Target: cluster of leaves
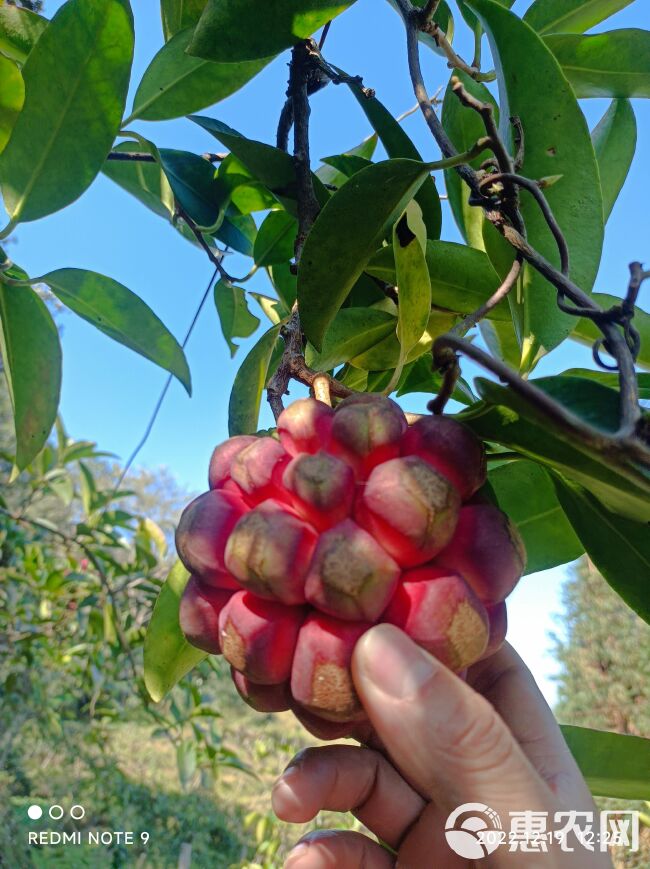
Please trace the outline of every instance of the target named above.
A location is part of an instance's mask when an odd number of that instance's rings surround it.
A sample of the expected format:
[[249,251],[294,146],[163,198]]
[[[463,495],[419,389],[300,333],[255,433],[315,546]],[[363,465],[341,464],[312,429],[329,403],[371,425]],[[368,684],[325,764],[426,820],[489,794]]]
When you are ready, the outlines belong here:
[[[68,0],[51,21],[12,6],[0,7],[0,80],[3,104],[0,114],[0,184],[9,219],[0,239],[24,221],[35,220],[69,205],[101,171],[208,254],[222,275],[214,293],[226,340],[235,354],[234,338],[249,338],[259,324],[247,307],[253,296],[270,322],[236,373],[228,420],[232,435],[256,431],[262,392],[283,354],[281,333],[297,301],[305,342],[305,363],[357,391],[436,393],[441,383],[429,364],[432,342],[493,294],[512,264],[513,253],[479,210],[468,205],[468,190],[448,163],[427,163],[384,105],[357,80],[329,67],[327,73],[349,86],[373,131],[363,143],[326,159],[311,174],[319,212],[297,264],[293,261],[299,209],[298,164],[283,150],[249,138],[213,117],[195,114],[236,92],[281,52],[307,38],[354,2],[282,0],[272,6],[247,0],[161,0],[165,42],[137,86],[130,114],[124,119],[133,48],[133,24],[128,0]],[[605,224],[627,174],[635,150],[636,126],[630,98],[650,96],[650,33],[638,29],[585,34],[632,0],[535,0],[522,19],[510,11],[509,0],[457,0],[462,19],[474,30],[477,60],[486,33],[497,71],[476,75],[454,70],[469,92],[499,108],[504,139],[516,148],[506,119],[518,116],[526,138],[521,174],[545,184],[549,203],[571,250],[571,277],[589,293],[601,258]],[[453,397],[467,408],[459,415],[490,446],[492,495],[518,524],[527,543],[529,572],[567,562],[585,551],[624,600],[647,620],[650,616],[646,586],[650,560],[650,473],[631,459],[611,458],[561,428],[513,390],[479,378],[473,388],[460,380]],[[62,303],[107,334],[166,369],[190,390],[190,375],[183,351],[171,333],[133,292],[108,277],[68,267],[33,279],[2,255],[0,290],[4,362],[13,400],[17,440],[16,467],[25,468],[42,449],[55,419],[60,387],[60,337],[32,284],[45,283]],[[555,289],[527,265],[514,292],[478,326],[493,356],[530,375],[539,359],[568,339],[591,342],[597,337],[592,321],[577,320],[557,308]],[[532,381],[566,408],[606,433],[618,429],[619,398],[614,375],[580,369]],[[148,681],[153,696],[161,696],[197,659],[180,638],[175,612],[184,577],[179,573],[165,588],[156,616],[176,645]],[[127,126],[186,116],[228,152],[208,157],[161,147]],[[470,151],[482,135],[478,116],[458,101],[449,82],[441,116],[446,133],[459,152]],[[271,295],[249,293],[224,270],[220,243],[252,259],[252,269],[267,271]],[[551,262],[559,262],[555,242],[535,201],[524,196],[521,206],[529,243]],[[441,172],[464,245],[443,240],[438,180]],[[594,130],[589,132],[579,99],[608,96],[612,103]],[[640,366],[650,366],[650,315],[638,309],[634,322],[641,336]],[[435,19],[450,40],[454,29],[452,8],[442,1]],[[650,396],[650,374],[638,376],[642,397]],[[498,79],[499,104],[483,82]],[[442,52],[441,43],[425,33],[423,43]],[[388,158],[372,162],[380,142]]]

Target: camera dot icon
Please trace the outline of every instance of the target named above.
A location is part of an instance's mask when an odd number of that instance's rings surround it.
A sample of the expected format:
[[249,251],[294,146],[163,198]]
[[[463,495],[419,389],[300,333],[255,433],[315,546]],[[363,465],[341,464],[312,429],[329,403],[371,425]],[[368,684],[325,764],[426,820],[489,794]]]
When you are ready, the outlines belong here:
[[43,814],[43,809],[39,806],[34,804],[29,806],[27,810],[28,817],[33,820],[37,820],[41,818]]

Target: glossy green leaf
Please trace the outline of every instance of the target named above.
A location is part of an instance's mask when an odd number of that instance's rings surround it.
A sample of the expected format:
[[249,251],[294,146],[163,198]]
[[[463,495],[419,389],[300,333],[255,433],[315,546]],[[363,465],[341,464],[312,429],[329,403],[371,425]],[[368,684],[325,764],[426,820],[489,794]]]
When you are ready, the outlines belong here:
[[357,155],[334,155],[332,156],[323,158],[323,162],[331,166],[343,175],[348,179],[357,172],[365,168],[370,165],[372,161]]
[[161,15],[164,37],[166,41],[170,40],[175,34],[188,28],[193,27],[197,24],[208,0],[161,0]]
[[164,171],[174,195],[182,208],[198,226],[208,228],[214,226],[223,218],[230,196],[217,181],[215,170],[211,163],[197,155],[186,151],[166,149],[160,149],[160,157]]
[[273,265],[269,270],[269,274],[273,285],[279,298],[283,303],[287,309],[291,309],[297,298],[297,276],[292,272],[289,263]]
[[274,326],[291,316],[290,315],[290,310],[286,308],[282,301],[253,291],[249,291],[249,295],[259,304],[263,312],[268,318]]
[[[297,193],[295,165],[292,157],[284,151],[264,143],[249,139],[216,119],[194,115],[189,118],[212,135],[234,154],[249,171],[253,178],[265,186],[289,209],[293,206],[294,212]],[[312,175],[316,197],[321,204],[325,203],[330,197],[320,180],[316,175]]]
[[554,485],[546,470],[539,464],[525,460],[509,462],[489,471],[488,478],[499,506],[514,522],[523,539],[527,551],[526,575],[568,563],[580,557],[584,552],[584,548],[566,517],[558,500]]
[[0,53],[20,63],[24,63],[32,49],[48,24],[47,19],[27,9],[5,4],[0,7]]
[[354,0],[276,0],[272,3],[261,3],[257,0],[209,0],[197,26],[194,38],[189,47],[190,54],[214,61],[229,63],[253,60],[276,54],[310,36],[321,27],[351,6]]
[[[170,220],[174,212],[174,202],[173,193],[166,176],[159,162],[107,160],[101,172],[129,193],[138,199],[151,210],[160,216]],[[120,142],[113,150],[120,152],[143,152],[143,147],[140,142]]]
[[630,102],[625,99],[615,99],[592,132],[592,139],[599,167],[601,183],[605,221],[607,221],[628,174],[635,153],[637,137],[637,126],[634,111]]
[[535,0],[524,16],[524,21],[540,34],[559,33],[583,33],[632,3],[634,0]]
[[[467,411],[460,418],[482,438],[518,452],[524,456],[562,473],[565,478],[573,480],[586,488],[611,510],[638,521],[650,520],[650,477],[634,463],[619,461],[584,444],[580,438],[568,435],[529,402],[509,389],[479,377],[475,385],[485,403]],[[595,418],[611,429],[618,412],[618,394],[597,384],[576,378],[566,378],[574,381],[554,384],[555,398],[559,397],[558,390],[563,391],[562,402],[579,415],[588,411],[592,422]],[[545,379],[543,384],[548,392],[551,381],[561,381],[559,377]]]
[[[376,97],[366,95],[359,83],[351,79],[347,83],[376,133],[390,158],[404,158],[416,160],[422,159],[419,151],[397,121]],[[434,177],[428,177],[423,183],[415,198],[421,209],[429,238],[436,239],[440,237],[442,218],[441,204]]]
[[244,290],[221,280],[214,286],[214,297],[223,335],[229,347],[231,358],[235,355],[240,346],[233,342],[232,338],[248,338],[253,334],[260,324],[260,320],[249,311]]
[[[374,372],[396,368],[400,362],[401,348],[396,333],[394,332],[368,350],[350,359],[351,364],[358,368]],[[448,331],[458,322],[456,315],[448,312],[438,311],[432,311],[429,317],[426,330],[420,340],[406,356],[405,365],[426,354],[430,354],[434,338]]]
[[395,159],[374,164],[353,176],[326,204],[314,224],[304,246],[298,272],[298,299],[304,333],[317,349],[321,349],[324,333],[388,230],[428,176],[427,166],[413,160]]
[[384,311],[371,308],[350,307],[341,309],[334,318],[324,338],[322,350],[319,354],[311,345],[307,344],[306,361],[309,366],[320,371],[329,371],[370,349],[387,336],[395,334],[396,318]]
[[225,216],[219,227],[214,234],[216,238],[234,250],[247,256],[252,256],[257,233],[257,229],[254,219],[249,215],[243,215],[239,213],[235,206],[231,204],[227,207]]
[[24,84],[21,72],[16,63],[0,55],[0,152],[3,151],[9,139],[17,118],[23,106],[24,100]]
[[601,97],[619,98],[650,97],[650,31],[638,29],[623,29],[592,35],[564,34],[551,34],[545,37],[545,42],[555,55],[578,98]]
[[570,725],[562,725],[561,729],[565,740],[580,769],[583,776],[592,794],[596,796],[632,800],[647,800],[649,795],[648,783],[650,779],[650,739],[636,736],[597,730]]
[[[598,370],[576,368],[562,372],[562,377],[579,377],[584,379],[591,380],[613,389],[619,389],[619,378],[617,373]],[[650,374],[645,374],[639,373],[637,377],[640,398],[646,400],[650,399]]]
[[70,0],[61,7],[35,45],[23,68],[26,93],[24,107],[17,120],[9,143],[0,157],[0,181],[5,205],[13,224],[37,219],[63,208],[81,195],[100,171],[120,126],[128,86],[133,50],[133,23],[127,0]]
[[419,240],[407,209],[393,228],[393,248],[399,297],[397,328],[397,336],[400,346],[400,356],[393,378],[387,388],[389,392],[398,384],[405,362],[409,354],[422,338],[426,330],[431,312],[431,283],[422,242],[426,245],[426,238]]
[[244,360],[235,378],[229,401],[229,435],[254,434],[257,430],[262,393],[267,383],[270,365],[279,336],[280,326],[276,325],[263,334]]
[[111,338],[153,362],[175,376],[191,395],[191,378],[184,352],[175,338],[144,301],[120,283],[103,275],[86,270],[67,268],[48,273],[40,278],[65,305],[85,320]]
[[[440,375],[432,370],[432,359],[428,353],[420,357],[405,367],[403,375],[397,389],[398,397],[409,394],[420,393],[431,395],[437,394],[442,383],[442,379]],[[477,400],[467,382],[460,377],[452,394],[452,399],[464,405],[471,405]]]
[[177,562],[168,575],[160,591],[146,632],[144,644],[144,680],[146,688],[155,703],[161,701],[177,683],[206,657],[207,653],[190,645],[182,633],[179,622],[179,607],[182,594],[190,576],[181,563]]
[[193,34],[193,28],[175,34],[156,55],[145,72],[136,92],[130,121],[136,119],[154,121],[181,117],[200,110],[217,103],[239,90],[269,63],[274,58],[238,63],[215,63],[191,56],[185,52]]
[[[562,179],[544,192],[566,238],[571,254],[571,276],[587,293],[591,290],[599,265],[603,239],[603,211],[597,163],[586,122],[574,95],[553,55],[539,36],[513,13],[489,0],[470,0],[469,5],[478,15],[489,37],[498,72],[502,131],[509,141],[513,135],[508,122],[511,116],[519,116],[526,134],[525,158],[521,173],[527,177],[535,179],[562,174]],[[529,370],[540,355],[553,349],[570,333],[574,325],[572,317],[558,310],[555,288],[526,265],[523,282],[524,298],[522,349],[522,365]],[[522,213],[526,223],[529,242],[549,260],[559,265],[557,248],[536,202],[525,192],[522,196]],[[535,76],[521,76],[520,70],[535,69]]]
[[[634,325],[641,337],[641,346],[637,362],[638,367],[650,369],[650,314],[636,306],[635,310]],[[589,319],[579,319],[571,336],[576,340],[590,345],[603,336],[599,328]],[[592,298],[605,309],[621,303],[621,299],[607,294],[595,293]]]
[[287,262],[293,258],[295,242],[298,229],[297,221],[284,211],[276,211],[269,214],[261,225],[256,238],[253,255],[256,264],[261,267]]
[[271,194],[269,190],[256,180],[250,171],[246,167],[234,154],[230,153],[220,163],[218,169],[218,178],[225,188],[231,190],[231,200],[243,214],[249,214],[258,211],[277,209],[281,208],[276,197]]
[[584,488],[555,476],[554,481],[559,501],[593,564],[619,595],[642,618],[650,624],[650,596],[647,591],[650,577],[650,530],[647,523],[632,521],[608,510]]
[[521,351],[512,320],[483,319],[478,325],[481,336],[492,355],[508,363],[512,368],[518,369]]
[[16,440],[16,464],[19,469],[25,468],[45,444],[56,418],[61,384],[61,353],[58,331],[45,304],[30,286],[9,286],[0,280],[0,317],[2,321],[2,358],[13,409]]
[[[451,209],[456,223],[465,241],[473,247],[484,251],[482,227],[483,221],[483,209],[469,205],[470,190],[454,169],[447,169],[445,173],[445,185]],[[485,133],[485,127],[479,115],[471,109],[464,106],[453,92],[450,80],[444,95],[441,119],[445,130],[456,148],[461,153],[470,149]],[[498,122],[499,114],[495,99],[485,85],[475,81],[465,73],[455,69],[451,75],[459,78],[467,91],[481,101],[493,104],[495,111],[495,118]],[[486,158],[484,154],[474,159],[470,164],[476,170]]]
[[[339,187],[346,182],[352,173],[347,174],[335,168],[334,164],[330,163],[326,163],[317,169],[315,174],[323,183],[335,187]],[[361,158],[370,161],[375,152],[378,139],[377,135],[373,134],[358,145],[340,155],[336,156],[340,158]],[[327,158],[331,160],[334,158]]]
[[[470,313],[486,301],[499,286],[500,280],[485,253],[458,243],[428,240],[427,244],[426,259],[431,285],[431,299],[434,306],[461,313]],[[366,272],[390,284],[395,284],[397,279],[392,246],[385,246],[377,251],[366,266]],[[507,303],[502,303],[491,312],[492,318],[507,320],[510,316]]]

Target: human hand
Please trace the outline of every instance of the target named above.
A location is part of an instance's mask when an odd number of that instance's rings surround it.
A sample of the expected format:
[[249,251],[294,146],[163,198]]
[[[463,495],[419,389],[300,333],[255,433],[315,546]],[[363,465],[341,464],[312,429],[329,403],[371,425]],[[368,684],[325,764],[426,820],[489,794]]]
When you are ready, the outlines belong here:
[[505,843],[479,863],[456,856],[445,839],[444,824],[450,812],[465,803],[485,803],[506,819],[511,811],[546,811],[552,823],[555,811],[595,811],[592,798],[551,712],[527,668],[509,645],[469,670],[467,684],[394,627],[383,623],[364,635],[355,648],[352,667],[355,684],[383,751],[349,745],[326,746],[302,751],[279,778],[273,792],[273,810],[281,820],[302,824],[314,818],[321,809],[353,813],[368,829],[398,853],[396,857],[369,837],[352,831],[318,831],[304,838],[290,853],[284,869],[385,869],[396,866],[406,869],[460,869],[471,866],[612,869],[608,854],[589,851],[573,840],[574,853],[562,852],[558,843],[550,844],[548,853],[511,852]]

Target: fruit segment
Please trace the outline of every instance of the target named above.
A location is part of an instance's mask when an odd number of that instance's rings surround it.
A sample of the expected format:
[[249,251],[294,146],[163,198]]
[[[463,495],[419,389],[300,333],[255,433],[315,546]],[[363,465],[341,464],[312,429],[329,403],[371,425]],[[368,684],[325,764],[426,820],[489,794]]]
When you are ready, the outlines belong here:
[[400,438],[407,428],[407,423],[403,412],[397,404],[386,397],[361,393],[347,398],[337,407],[332,424],[330,441],[328,449],[333,453],[340,456],[350,463],[361,477],[365,478],[374,467],[400,454]]
[[312,454],[327,447],[331,428],[334,416],[334,411],[326,405],[313,399],[300,399],[292,404],[282,412],[278,419],[277,428],[281,444],[290,455],[294,456],[304,453]]
[[281,484],[282,471],[289,461],[289,456],[279,442],[270,437],[254,438],[254,443],[248,445],[238,452],[232,461],[231,472],[232,479],[239,487],[247,503],[254,506],[268,499],[282,497],[283,491]]
[[190,576],[182,595],[179,608],[179,622],[181,629],[189,642],[193,645],[211,654],[221,654],[219,638],[219,615],[232,596],[233,592],[211,588],[202,583],[194,576]]
[[326,530],[346,518],[350,513],[355,494],[356,483],[354,473],[351,467],[343,461],[322,451],[312,454],[299,454],[289,463],[283,473],[282,482],[292,506],[302,517],[320,531]]
[[266,685],[253,682],[233,667],[231,667],[231,676],[238,693],[247,704],[257,711],[265,713],[288,711],[292,705],[292,700],[289,682],[284,682],[280,684]]
[[236,456],[244,449],[257,441],[256,436],[249,436],[243,435],[234,437],[216,447],[213,452],[210,461],[208,479],[210,489],[220,489],[231,477],[231,470],[232,464]]
[[230,536],[236,524],[248,508],[241,498],[231,492],[210,490],[190,503],[181,516],[176,534],[176,547],[179,558],[190,572],[196,574],[203,580],[217,582],[216,575],[227,572],[225,561],[225,550]]

